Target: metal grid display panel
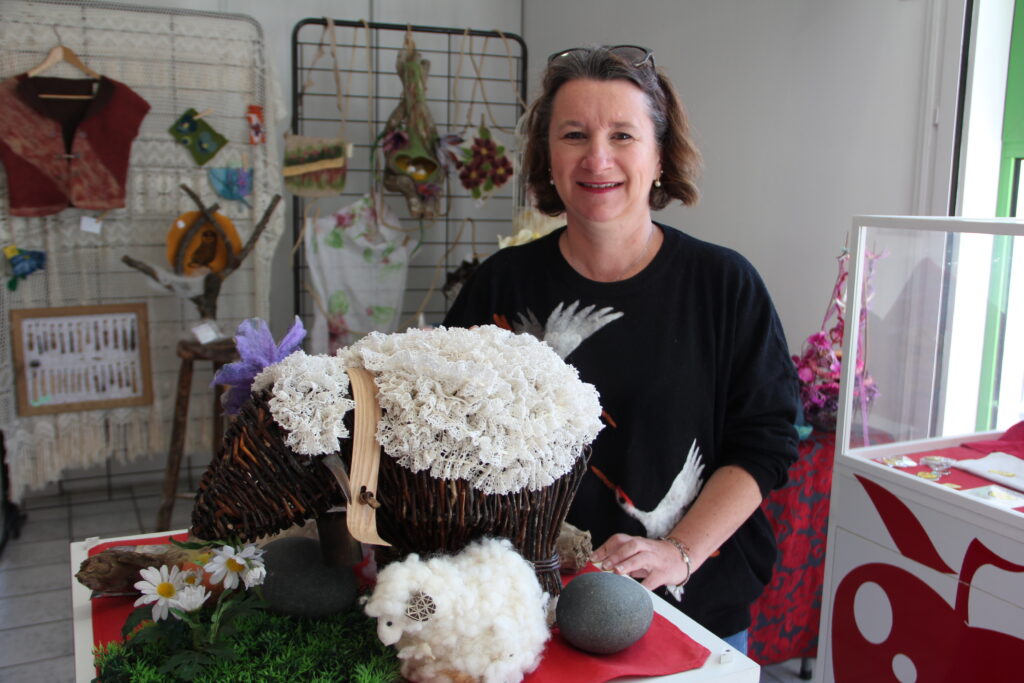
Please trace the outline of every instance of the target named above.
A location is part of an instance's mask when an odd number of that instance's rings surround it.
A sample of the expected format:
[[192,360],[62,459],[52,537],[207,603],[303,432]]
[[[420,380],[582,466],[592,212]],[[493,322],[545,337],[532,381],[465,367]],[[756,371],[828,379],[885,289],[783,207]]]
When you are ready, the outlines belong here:
[[[132,146],[125,208],[107,212],[100,234],[85,233],[79,226],[82,216],[98,213],[71,208],[41,219],[9,216],[6,176],[0,171],[0,238],[4,243],[47,252],[47,269],[28,276],[15,291],[0,293],[0,428],[4,429],[15,499],[30,482],[29,491],[49,482],[104,479],[108,487],[112,476],[151,479],[166,457],[179,363],[175,345],[200,318],[193,303],[166,292],[120,261],[124,254],[170,271],[166,255],[167,231],[179,213],[196,208],[178,186],[183,183],[193,188],[208,206],[218,202],[244,242],[280,185],[280,166],[275,139],[262,146],[248,145],[247,104],[263,105],[268,123],[276,119],[268,86],[262,29],[256,21],[243,15],[168,10],[98,2],[5,2],[0,19],[0,76],[8,78],[36,66],[58,41],[74,50],[90,68],[129,86],[152,105]],[[148,408],[90,411],[27,419],[15,413],[10,349],[9,310],[23,308],[116,303],[141,300],[147,302],[155,396]],[[256,315],[269,319],[270,260],[286,222],[282,205],[248,260],[225,281],[218,302],[218,323],[229,335],[241,320]],[[167,130],[188,107],[212,111],[205,119],[230,142],[209,162],[200,168]],[[196,465],[205,466],[212,445],[210,363],[196,363],[186,449],[201,455]],[[238,164],[245,160],[255,168],[251,207],[215,196],[207,176],[207,168]],[[62,63],[45,74],[80,79],[84,74]],[[26,469],[48,460],[45,471]]]
[[[459,133],[470,142],[482,118],[516,164],[516,126],[524,110],[527,60],[526,47],[518,35],[496,31],[397,25],[336,19],[336,41],[345,114],[344,123],[337,107],[334,73],[329,51],[311,67],[323,34],[325,19],[305,19],[297,24],[293,33],[292,133],[324,137],[342,134],[355,146],[343,194],[336,197],[314,199],[294,197],[293,234],[297,242],[301,238],[304,215],[326,215],[350,204],[375,187],[370,157],[377,139],[400,98],[402,84],[394,66],[408,30],[423,58],[431,62],[426,85],[427,100],[439,135]],[[420,312],[428,325],[440,322],[450,303],[441,292],[447,273],[476,256],[481,259],[496,249],[498,235],[510,235],[519,192],[514,190],[519,168],[514,177],[482,203],[461,186],[456,170],[448,175],[441,202],[443,216],[421,223],[409,213],[404,196],[376,186],[383,194],[385,204],[397,215],[410,243],[420,245],[410,260],[399,330],[417,323]],[[302,246],[294,251],[295,309],[308,327],[314,311]],[[309,78],[312,85],[302,93],[302,85]]]

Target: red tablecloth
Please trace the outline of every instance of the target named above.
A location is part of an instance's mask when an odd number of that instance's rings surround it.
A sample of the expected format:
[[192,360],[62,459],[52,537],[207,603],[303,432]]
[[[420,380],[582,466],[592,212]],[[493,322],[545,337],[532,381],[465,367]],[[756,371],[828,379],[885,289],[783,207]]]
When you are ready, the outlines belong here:
[[[543,659],[538,669],[524,679],[528,683],[599,683],[623,676],[655,676],[666,675],[702,667],[711,652],[691,638],[666,619],[656,613],[650,629],[645,636],[628,648],[612,655],[594,656],[578,650],[567,643],[555,628],[546,647]],[[121,628],[133,608],[135,597],[129,596],[96,598],[92,600],[92,618],[94,642],[98,645],[121,639]],[[157,545],[169,542],[169,536],[129,541],[112,541],[99,544],[89,550],[90,557],[110,547],[132,545]],[[563,576],[563,583],[571,580],[572,576]],[[186,534],[174,537],[183,541]]]

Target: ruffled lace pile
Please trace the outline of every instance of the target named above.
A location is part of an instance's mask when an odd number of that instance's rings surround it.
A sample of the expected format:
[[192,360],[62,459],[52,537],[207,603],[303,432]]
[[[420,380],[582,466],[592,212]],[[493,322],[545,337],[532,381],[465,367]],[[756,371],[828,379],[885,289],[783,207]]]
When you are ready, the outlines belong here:
[[300,350],[293,353],[280,362],[267,367],[254,379],[252,388],[253,394],[271,386],[271,397],[268,403],[273,419],[288,432],[285,442],[294,452],[309,456],[323,455],[335,452],[340,448],[339,440],[348,438],[349,432],[344,423],[345,414],[355,406],[354,401],[350,398],[349,379],[342,361],[335,357],[317,355],[309,356]]
[[597,389],[581,381],[575,368],[565,363],[549,346],[530,335],[518,335],[490,325],[472,330],[438,328],[387,335],[374,332],[337,354],[349,366],[362,367],[374,373],[383,414],[377,436],[386,453],[415,473],[426,469],[435,478],[466,480],[476,489],[488,494],[505,494],[526,488],[537,491],[566,473],[602,427]]

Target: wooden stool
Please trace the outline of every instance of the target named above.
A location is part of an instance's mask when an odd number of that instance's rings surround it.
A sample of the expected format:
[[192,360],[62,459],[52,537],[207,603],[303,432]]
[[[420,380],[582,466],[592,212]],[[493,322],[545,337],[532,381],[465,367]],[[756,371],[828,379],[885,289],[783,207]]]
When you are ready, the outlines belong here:
[[[215,372],[224,364],[238,359],[233,339],[224,339],[205,344],[190,340],[178,342],[177,354],[181,359],[181,365],[179,370],[172,431],[165,474],[162,498],[156,521],[156,531],[169,531],[175,500],[178,496],[177,487],[188,419],[188,413],[194,360],[211,361]],[[217,452],[223,437],[223,422],[220,401],[223,387],[216,385],[214,395],[214,413],[213,453]],[[181,494],[181,497],[191,498],[194,496]]]

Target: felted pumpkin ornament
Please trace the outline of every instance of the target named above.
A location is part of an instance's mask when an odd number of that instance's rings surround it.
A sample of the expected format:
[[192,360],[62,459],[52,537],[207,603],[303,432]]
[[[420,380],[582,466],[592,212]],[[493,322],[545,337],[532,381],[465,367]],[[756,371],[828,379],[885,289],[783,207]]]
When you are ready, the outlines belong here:
[[[229,266],[242,249],[241,241],[233,222],[222,213],[197,211],[188,211],[183,213],[172,223],[167,234],[167,259],[176,274],[190,276],[208,272],[219,273]],[[214,222],[209,221],[211,216]]]
[[444,172],[436,151],[439,137],[426,100],[426,82],[429,72],[430,62],[420,56],[410,33],[406,33],[403,47],[397,54],[396,69],[403,84],[402,97],[389,118],[381,136],[384,155],[383,184],[386,189],[405,195],[411,216],[422,219],[434,219],[441,213],[439,208]]

